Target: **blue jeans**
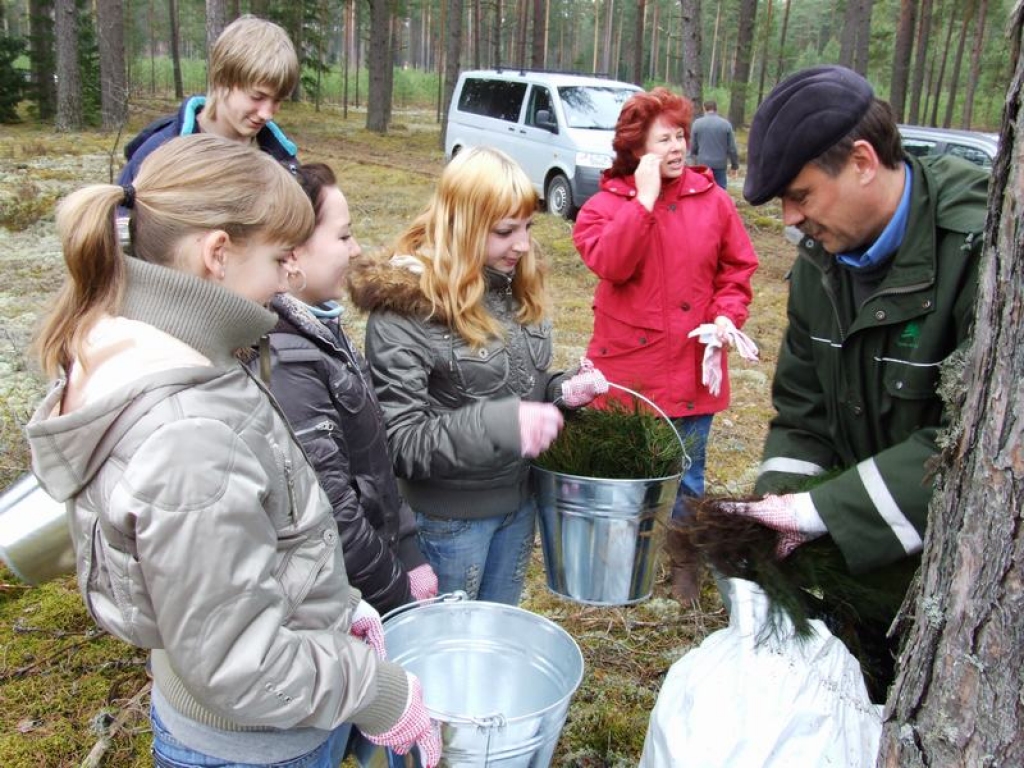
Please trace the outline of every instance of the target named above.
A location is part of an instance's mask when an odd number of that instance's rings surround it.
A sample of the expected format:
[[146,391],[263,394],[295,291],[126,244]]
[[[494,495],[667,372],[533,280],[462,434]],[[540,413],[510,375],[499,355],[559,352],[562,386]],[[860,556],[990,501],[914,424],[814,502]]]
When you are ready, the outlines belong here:
[[679,490],[672,514],[673,519],[683,518],[689,514],[685,504],[686,497],[699,498],[704,495],[705,487],[706,447],[714,415],[673,418],[673,423],[682,438],[691,461],[690,465],[681,478]]
[[711,168],[716,184],[723,189],[727,189],[728,177],[726,168]]
[[477,519],[453,519],[430,516],[416,512],[420,548],[438,577],[439,594],[463,589],[472,599],[518,605],[533,547],[536,515],[536,503],[531,498],[509,514]]
[[270,763],[240,763],[213,757],[191,749],[182,744],[169,733],[154,709],[151,709],[151,716],[153,740],[152,748],[155,768],[338,768],[344,758],[351,728],[351,724],[345,723],[330,732],[325,742],[315,749],[301,756],[280,762]]

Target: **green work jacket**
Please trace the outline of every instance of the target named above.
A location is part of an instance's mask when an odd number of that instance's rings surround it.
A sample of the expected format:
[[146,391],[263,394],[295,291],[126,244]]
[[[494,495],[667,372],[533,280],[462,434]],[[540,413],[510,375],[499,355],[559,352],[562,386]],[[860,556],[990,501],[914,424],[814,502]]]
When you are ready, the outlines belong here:
[[828,477],[810,490],[812,502],[853,573],[902,570],[900,598],[916,565],[922,545],[933,484],[931,461],[937,452],[936,438],[949,421],[943,400],[938,393],[941,365],[956,350],[968,346],[973,318],[979,258],[986,213],[988,174],[957,158],[908,159],[914,176],[906,234],[879,287],[859,306],[855,305],[851,273],[816,241],[804,236],[791,275],[788,321],[771,392],[777,415],[772,421],[755,490],[760,493],[806,490],[815,474]]

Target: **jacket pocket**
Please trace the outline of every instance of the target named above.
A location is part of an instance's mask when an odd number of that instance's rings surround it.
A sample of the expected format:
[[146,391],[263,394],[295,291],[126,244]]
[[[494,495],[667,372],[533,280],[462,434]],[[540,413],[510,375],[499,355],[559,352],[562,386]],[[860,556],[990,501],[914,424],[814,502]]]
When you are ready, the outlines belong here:
[[595,315],[595,328],[591,348],[595,357],[595,365],[598,359],[626,357],[639,354],[646,355],[664,346],[668,335],[663,330],[626,323],[602,313]]
[[551,365],[553,358],[553,347],[551,339],[551,333],[552,325],[550,321],[544,321],[538,325],[523,326],[525,341],[534,366],[540,372],[546,371]]
[[479,349],[474,349],[468,345],[460,343],[451,350],[451,363],[455,382],[460,391],[474,398],[480,398],[500,392],[506,386],[509,376],[509,354],[502,341],[497,341]]

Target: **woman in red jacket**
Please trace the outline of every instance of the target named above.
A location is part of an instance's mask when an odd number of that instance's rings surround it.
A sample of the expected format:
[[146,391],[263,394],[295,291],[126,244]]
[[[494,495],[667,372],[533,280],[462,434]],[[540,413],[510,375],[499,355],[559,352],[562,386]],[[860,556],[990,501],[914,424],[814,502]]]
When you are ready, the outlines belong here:
[[[685,166],[692,115],[692,103],[662,88],[633,95],[620,112],[613,144],[616,159],[603,176],[599,192],[580,209],[574,231],[574,242],[586,265],[600,278],[594,297],[594,331],[586,354],[609,380],[644,393],[669,415],[683,434],[692,463],[683,476],[673,517],[683,514],[682,498],[704,495],[705,446],[713,415],[729,406],[729,391],[726,358],[720,351],[732,343],[748,316],[752,276],[759,262],[730,196],[716,185],[708,168]],[[673,591],[679,599],[690,602],[698,597],[696,563],[690,558],[673,564]]]

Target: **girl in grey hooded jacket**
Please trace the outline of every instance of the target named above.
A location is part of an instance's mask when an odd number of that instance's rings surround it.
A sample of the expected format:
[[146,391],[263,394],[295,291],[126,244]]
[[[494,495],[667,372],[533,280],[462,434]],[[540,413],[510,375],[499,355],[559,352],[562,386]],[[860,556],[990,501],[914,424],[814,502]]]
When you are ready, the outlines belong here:
[[[329,504],[275,402],[233,355],[272,327],[276,317],[261,306],[284,287],[284,265],[293,244],[306,240],[314,225],[308,200],[288,173],[264,153],[206,135],[173,139],[145,160],[134,186],[94,185],[73,194],[60,205],[58,221],[69,276],[38,341],[44,368],[57,380],[28,427],[34,470],[45,490],[68,506],[80,590],[96,623],[122,640],[151,652],[154,759],[157,766],[210,765],[212,760],[257,765],[337,765],[353,723],[373,742],[403,751],[418,743],[426,765],[439,761],[439,737],[423,705],[419,682],[353,634],[364,631],[373,639],[375,613],[348,584]],[[122,255],[113,222],[118,205],[132,209],[133,258]]]

